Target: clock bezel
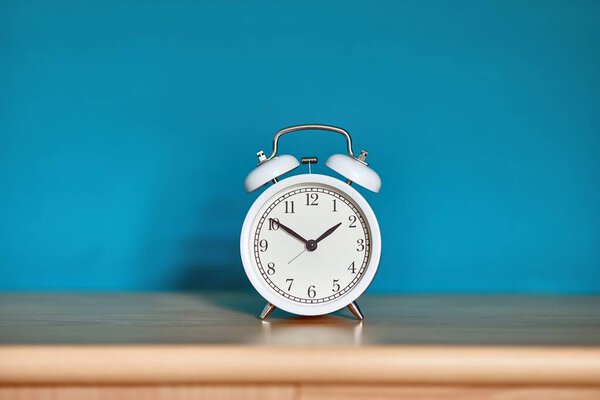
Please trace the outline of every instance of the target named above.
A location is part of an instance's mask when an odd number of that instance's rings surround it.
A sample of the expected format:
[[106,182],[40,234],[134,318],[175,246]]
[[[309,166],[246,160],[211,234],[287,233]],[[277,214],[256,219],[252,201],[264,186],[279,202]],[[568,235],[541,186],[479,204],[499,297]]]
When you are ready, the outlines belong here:
[[[358,191],[344,182],[330,176],[318,174],[301,174],[281,180],[267,189],[256,199],[246,215],[242,228],[240,239],[240,253],[245,272],[251,283],[263,298],[280,309],[299,315],[322,315],[337,311],[347,306],[358,298],[368,287],[372,281],[378,269],[381,253],[381,236],[378,221],[370,205]],[[260,211],[269,199],[279,192],[297,184],[308,185],[312,183],[321,184],[330,186],[339,191],[354,201],[361,211],[370,231],[371,249],[371,254],[362,277],[359,282],[344,295],[327,303],[298,303],[283,297],[276,292],[266,283],[253,263],[251,247],[253,240],[252,226]]]

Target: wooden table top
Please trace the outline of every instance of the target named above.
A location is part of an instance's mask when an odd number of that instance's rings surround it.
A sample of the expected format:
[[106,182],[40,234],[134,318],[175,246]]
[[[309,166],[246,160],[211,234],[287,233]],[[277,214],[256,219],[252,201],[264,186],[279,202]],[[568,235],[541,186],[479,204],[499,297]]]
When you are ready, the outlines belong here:
[[138,383],[154,379],[176,382],[202,381],[229,382],[364,381],[395,382],[514,383],[518,382],[600,384],[600,296],[424,296],[370,295],[359,300],[366,319],[362,323],[355,320],[347,310],[321,317],[296,317],[277,310],[265,323],[255,318],[265,302],[256,295],[211,293],[152,293],[20,294],[0,294],[0,383],[38,382],[53,383],[64,381]]

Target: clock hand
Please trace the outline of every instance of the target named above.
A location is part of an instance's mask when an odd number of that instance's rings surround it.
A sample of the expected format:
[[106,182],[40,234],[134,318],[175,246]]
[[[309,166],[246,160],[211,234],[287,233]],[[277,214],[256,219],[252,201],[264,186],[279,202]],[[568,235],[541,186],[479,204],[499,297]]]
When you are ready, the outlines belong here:
[[330,228],[326,231],[314,241],[318,243],[333,233],[342,223],[341,222]]
[[292,262],[305,252],[307,249],[305,248],[301,251],[303,252],[301,252],[289,261],[288,264],[292,263]]
[[288,227],[279,222],[274,220],[273,218],[269,218],[270,221],[280,227],[289,234],[294,237],[301,241],[305,244],[309,241],[305,239],[297,233]]

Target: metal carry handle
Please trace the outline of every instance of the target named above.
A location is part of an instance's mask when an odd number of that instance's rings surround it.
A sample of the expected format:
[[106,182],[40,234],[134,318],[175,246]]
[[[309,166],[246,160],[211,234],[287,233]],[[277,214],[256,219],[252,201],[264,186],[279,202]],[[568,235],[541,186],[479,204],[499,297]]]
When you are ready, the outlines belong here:
[[347,145],[347,151],[349,156],[362,162],[363,161],[355,157],[352,148],[352,141],[351,137],[347,131],[341,128],[333,126],[328,125],[314,124],[307,124],[303,125],[298,125],[285,128],[278,131],[274,137],[273,142],[273,149],[271,155],[263,161],[268,161],[275,157],[278,151],[278,144],[280,137],[286,134],[297,131],[306,130],[316,130],[329,131],[334,132],[340,134],[345,137]]

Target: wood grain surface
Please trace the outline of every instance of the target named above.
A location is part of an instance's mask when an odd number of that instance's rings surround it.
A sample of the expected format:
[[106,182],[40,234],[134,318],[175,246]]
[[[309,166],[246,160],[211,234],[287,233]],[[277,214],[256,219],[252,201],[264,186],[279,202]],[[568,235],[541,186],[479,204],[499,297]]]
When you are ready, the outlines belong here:
[[202,400],[206,399],[215,400],[297,400],[298,392],[294,386],[234,385],[171,385],[153,386],[35,386],[31,387],[15,386],[0,386],[0,400],[22,400],[26,399],[45,400]]
[[471,347],[443,347],[421,346],[408,347],[320,348],[221,346],[96,346],[0,346],[0,384],[86,384],[103,383],[107,384],[190,383],[329,383],[477,384],[600,385],[600,349],[593,348]]
[[234,398],[327,399],[453,398],[472,399],[600,399],[600,297],[546,296],[369,296],[360,301],[367,320],[360,324],[346,310],[330,316],[301,318],[278,311],[265,323],[255,318],[263,303],[257,296],[218,293],[56,294],[0,294],[0,399],[120,399],[137,398],[160,399],[230,399]]
[[379,345],[554,346],[600,346],[600,297],[545,296],[368,296],[359,300],[366,319],[360,324],[345,309],[334,315],[318,317],[296,317],[277,310],[268,321],[262,323],[255,317],[265,304],[255,295],[213,293],[201,294],[186,293],[130,294],[50,294],[0,294],[0,344],[128,344],[261,345],[342,347]]
[[204,385],[200,386],[180,385],[158,386],[83,386],[65,387],[61,386],[9,387],[0,387],[0,400],[30,399],[43,400],[203,400],[237,400],[241,399],[254,400],[358,400],[362,399],[375,400],[409,399],[414,400],[448,400],[452,399],[469,400],[525,400],[532,399],[555,400],[597,400],[600,396],[600,388],[582,388],[514,387],[492,387],[462,386],[451,387],[441,386],[375,386],[371,385],[311,386]]
[[555,400],[598,400],[600,396],[600,388],[533,387],[481,386],[393,386],[387,385],[375,386],[371,385],[353,386],[344,385],[334,386],[319,386],[306,386],[299,388],[296,399],[303,400],[357,400],[361,399],[378,400],[406,399],[417,400],[448,400],[452,399],[469,400],[523,400],[532,399]]

